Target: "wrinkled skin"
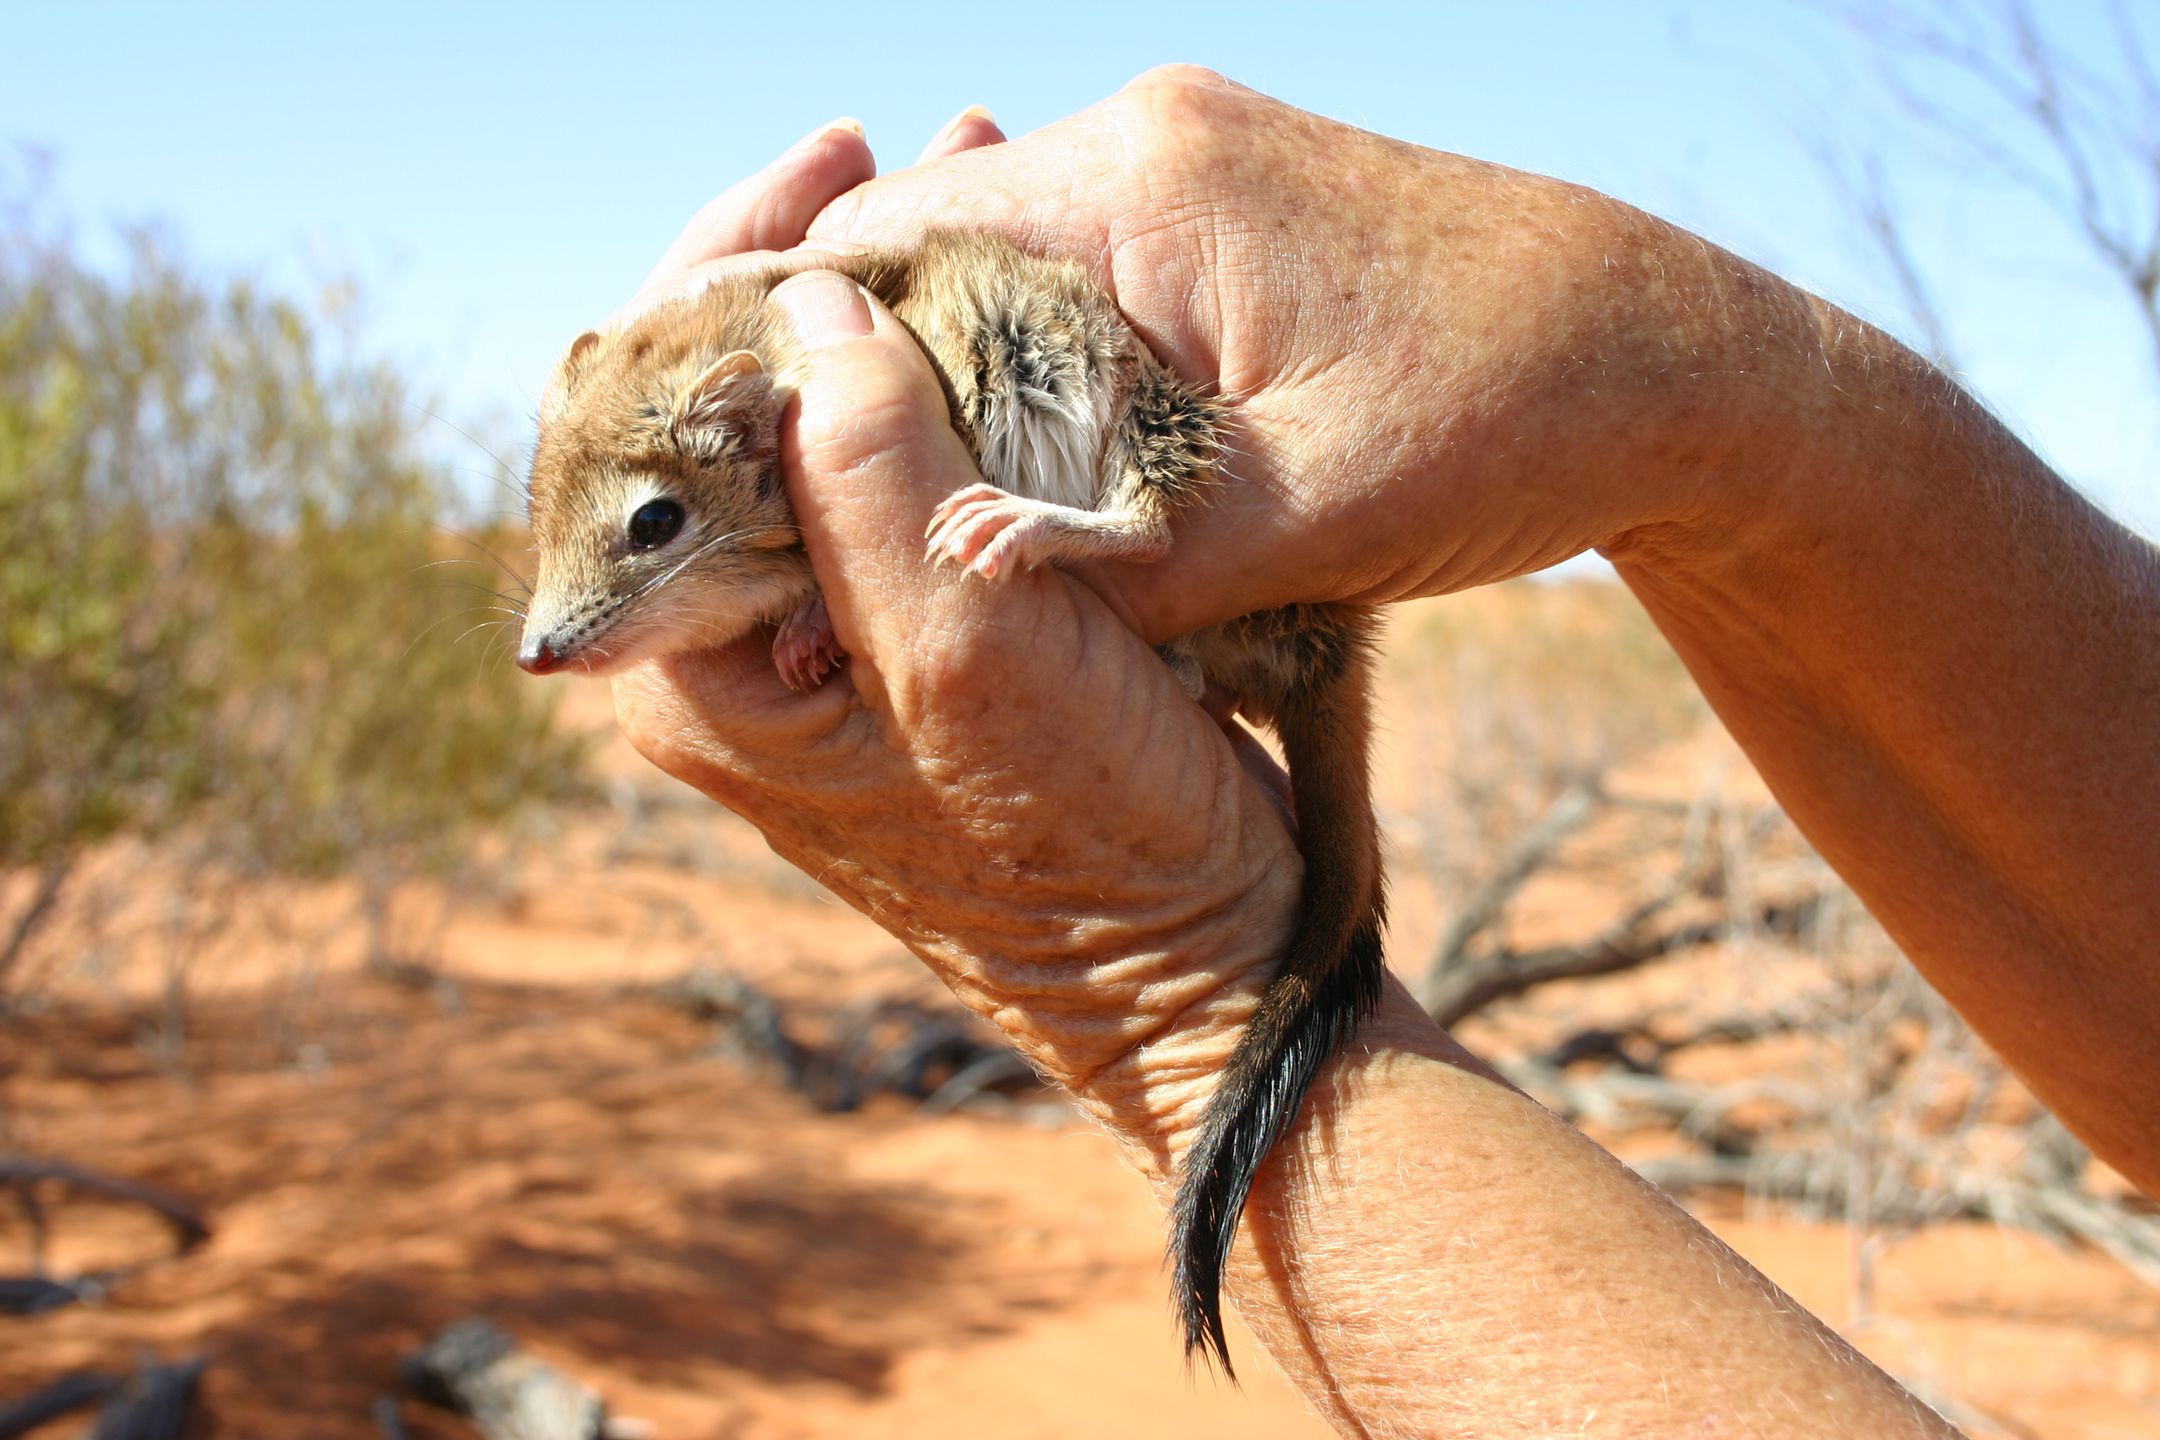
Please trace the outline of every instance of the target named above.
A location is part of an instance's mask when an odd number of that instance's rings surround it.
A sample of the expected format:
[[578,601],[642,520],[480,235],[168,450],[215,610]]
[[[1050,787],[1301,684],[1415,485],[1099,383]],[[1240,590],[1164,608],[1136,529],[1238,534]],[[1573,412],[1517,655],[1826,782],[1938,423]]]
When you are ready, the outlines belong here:
[[[1164,359],[1237,401],[1240,453],[1219,496],[1180,523],[1170,562],[1040,574],[995,597],[920,570],[918,500],[940,499],[973,471],[900,393],[902,360],[883,333],[826,355],[861,397],[852,406],[806,387],[788,461],[796,502],[844,652],[870,659],[854,673],[864,709],[839,716],[850,686],[791,709],[777,688],[715,660],[684,661],[621,687],[624,726],[656,761],[760,823],[779,850],[896,929],[1057,1079],[1080,1086],[1111,1063],[1176,1074],[1145,1143],[1174,1153],[1195,1096],[1181,1082],[1224,1054],[1253,969],[1278,943],[1297,868],[1275,812],[1238,785],[1241,773],[1274,785],[1242,731],[1219,734],[1173,704],[1124,628],[1155,641],[1273,604],[1299,600],[1385,601],[1507,578],[1658,523],[1693,501],[1714,436],[1661,423],[1664,400],[1609,380],[1732,339],[1681,334],[1687,311],[1747,281],[1738,262],[1591,192],[1370,135],[1302,113],[1204,72],[1172,68],[1016,143],[976,112],[959,117],[916,167],[878,180],[858,132],[830,127],[706,208],[653,273],[647,296],[692,283],[711,268],[773,261],[815,266],[820,245],[902,245],[920,224],[981,226],[1090,267]],[[893,780],[835,774],[782,810],[748,778],[821,731],[734,736],[747,697],[771,693],[759,723],[834,727],[851,765],[872,755],[846,726],[876,733]],[[1135,966],[1133,987],[1089,983],[1055,1008],[1033,1003],[1034,965],[1072,955]],[[982,895],[969,818],[988,807],[1016,838],[1003,864],[1015,888]],[[859,479],[871,471],[943,476],[874,498]],[[1163,1038],[1173,1015],[1196,1028],[1203,1054],[1136,1042]],[[1173,940],[1185,955],[1160,973],[1123,957]],[[818,526],[868,507],[878,520],[844,543]],[[1020,972],[991,984],[969,944],[1000,950]],[[1678,306],[1619,303],[1646,284],[1690,291]],[[1188,913],[1232,933],[1184,936]],[[824,476],[859,478],[845,495],[822,490]],[[1676,429],[1697,463],[1675,465]],[[1041,916],[1093,916],[1077,930]],[[1000,636],[1017,650],[983,658]]]
[[[2160,806],[2160,558],[2109,522],[1923,361],[1848,316],[1676,229],[1577,188],[1365,135],[1193,71],[1167,71],[1011,144],[981,115],[957,119],[917,168],[878,180],[859,131],[827,129],[706,209],[653,276],[660,291],[759,250],[809,268],[822,245],[894,243],[921,226],[978,224],[1091,267],[1166,361],[1237,403],[1239,452],[1217,503],[1180,519],[1166,564],[1029,574],[993,589],[923,561],[922,526],[941,498],[974,480],[919,353],[847,284],[801,275],[777,292],[815,356],[782,440],[791,494],[848,668],[812,696],[788,692],[755,640],[618,679],[622,724],[649,757],[759,824],[778,850],[875,917],[1106,1123],[1151,1178],[1166,1176],[1287,928],[1299,876],[1272,773],[1236,727],[1189,704],[1145,643],[1286,600],[1382,602],[1503,579],[1596,546],[1609,553],[1792,815],[1941,989],[2095,1148],[2141,1185],[2160,1184],[2149,1036],[2160,1026],[2160,831],[2123,822]],[[1317,1408],[1346,1435],[1948,1435],[1949,1429],[1604,1152],[1480,1070],[1397,989],[1324,1080],[1250,1206],[1229,1289],[1265,1344]]]
[[[1773,303],[1760,273],[1695,238],[1588,190],[1380,137],[1305,113],[1201,71],[1177,67],[1151,73],[1092,108],[1007,144],[983,118],[963,117],[930,163],[841,190],[816,179],[867,180],[868,158],[848,131],[824,139],[831,167],[800,184],[784,214],[731,230],[707,216],[674,249],[649,284],[665,288],[731,253],[728,245],[791,246],[800,220],[811,246],[903,244],[924,225],[995,229],[1028,249],[1088,265],[1160,356],[1237,403],[1242,456],[1218,505],[1182,524],[1175,565],[1107,567],[1094,580],[1154,640],[1289,600],[1383,602],[1506,579],[1669,522],[1740,524],[1753,506],[1716,515],[1709,478],[1757,424],[1764,398],[1741,381],[1769,325],[1809,323],[1797,299]],[[1735,333],[1728,316],[1744,302],[1752,328]],[[1734,372],[1730,387],[1702,383],[1720,369]],[[1681,394],[1672,372],[1684,368],[1696,381]]]
[[783,306],[817,308],[867,330],[814,352],[784,453],[798,515],[848,667],[817,691],[799,696],[774,671],[755,638],[714,654],[671,658],[617,682],[624,728],[651,759],[758,823],[775,849],[906,940],[970,1005],[1004,1025],[1030,1057],[1123,1130],[1167,1146],[1175,1117],[1146,1113],[1167,1064],[1209,1074],[1234,1039],[1220,996],[1266,963],[1295,898],[1299,864],[1282,815],[1266,790],[1249,782],[1230,738],[1183,694],[1169,669],[1083,584],[1046,569],[990,586],[922,560],[926,520],[974,466],[948,425],[935,375],[902,327],[849,284],[829,274],[808,274],[780,287]]

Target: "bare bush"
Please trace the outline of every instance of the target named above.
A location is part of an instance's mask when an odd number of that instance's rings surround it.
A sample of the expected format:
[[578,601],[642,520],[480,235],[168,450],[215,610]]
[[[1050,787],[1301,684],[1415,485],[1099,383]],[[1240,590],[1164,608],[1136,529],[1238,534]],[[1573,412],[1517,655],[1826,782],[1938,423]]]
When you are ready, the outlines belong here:
[[[2087,1154],[1926,982],[1775,808],[1748,810],[1710,803],[1710,787],[1697,804],[1638,834],[1650,851],[1672,857],[1668,877],[1571,942],[1520,950],[1493,938],[1517,892],[1567,874],[1580,863],[1569,837],[1631,801],[1569,790],[1496,871],[1497,887],[1470,895],[1419,995],[1449,1025],[1512,1004],[1533,1008],[1543,1040],[1532,1050],[1498,1056],[1501,1071],[1561,1114],[1615,1139],[1669,1135],[1674,1149],[1636,1163],[1643,1176],[1673,1191],[1736,1189],[1805,1216],[1848,1225],[1852,1321],[1862,1324],[1875,1308],[1877,1266],[1888,1249],[1933,1224],[1974,1218],[2092,1246],[2160,1285],[2160,1220],[2145,1202],[2093,1188]],[[1591,996],[1581,985],[1624,970],[1672,962],[1714,967],[1758,982],[1628,991]],[[1739,995],[1709,1006],[1694,992],[1712,988]]]
[[[2107,278],[2142,327],[2160,366],[2160,66],[2151,12],[2118,2],[2109,6],[2102,45],[2083,52],[2065,40],[2058,18],[2024,0],[1992,0],[1982,4],[1903,0],[1894,4],[1823,3],[1857,38],[1907,124],[1907,133],[1950,162],[1973,185],[2005,188],[2030,200],[2060,222],[2071,246]],[[1907,213],[1878,154],[1822,156],[1936,359],[1954,364],[1956,319],[1939,308],[1926,261],[1911,241]]]
[[[2091,1246],[2160,1285],[2160,1224],[2150,1203],[2100,1183],[2087,1155],[1920,976],[1774,807],[1744,815],[1718,796],[1722,777],[1707,768],[1684,815],[1644,796],[1635,761],[1685,718],[1663,706],[1656,687],[1688,688],[1675,663],[1625,666],[1627,646],[1592,651],[1564,625],[1526,642],[1510,621],[1463,609],[1444,654],[1488,654],[1481,664],[1442,663],[1438,703],[1463,709],[1440,720],[1460,782],[1426,787],[1420,806],[1460,806],[1460,818],[1418,813],[1407,828],[1454,903],[1417,993],[1442,1021],[1504,1020],[1503,1070],[1560,1112],[1617,1139],[1667,1152],[1640,1161],[1643,1174],[1676,1191],[1726,1187],[1848,1227],[1853,1321],[1874,1311],[1880,1257],[1904,1238],[1949,1219],[1981,1219]],[[2160,358],[2160,89],[2149,15],[2119,4],[2108,13],[2103,53],[2074,50],[2049,12],[2025,2],[1824,4],[1859,39],[1917,140],[1970,185],[2013,190],[2037,202],[2132,310]],[[1879,156],[1824,153],[1833,179],[1934,358],[1953,367],[1962,316],[1945,313],[1887,166]],[[1511,935],[1525,900],[1559,891],[1607,897],[1575,936],[1522,946]],[[1716,1003],[1676,1003],[1651,966],[1724,977]],[[1509,681],[1539,675],[1541,653],[1560,663],[1526,699]],[[1599,978],[1631,970],[1647,973],[1615,986]]]
[[[1413,608],[1390,634],[1391,689],[1416,719],[1402,746],[1408,770],[1390,830],[1394,843],[1452,894],[1478,893],[1503,876],[1523,839],[1571,791],[1595,793],[1612,767],[1694,730],[1705,711],[1683,669],[1633,598],[1609,581],[1546,582],[1524,580]],[[1580,822],[1563,814],[1562,830]]]

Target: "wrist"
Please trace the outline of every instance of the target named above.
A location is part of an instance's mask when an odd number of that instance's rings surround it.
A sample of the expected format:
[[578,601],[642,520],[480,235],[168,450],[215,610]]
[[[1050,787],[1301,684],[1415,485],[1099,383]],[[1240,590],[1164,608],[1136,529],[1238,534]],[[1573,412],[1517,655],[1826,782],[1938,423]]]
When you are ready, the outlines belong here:
[[1603,464],[1587,454],[1581,462],[1610,476],[1614,503],[1596,547],[1613,561],[1663,571],[1706,565],[1757,548],[1786,523],[1822,464],[1818,449],[1830,434],[1822,415],[1842,393],[1826,359],[1835,333],[1821,300],[1696,236],[1630,210],[1619,234],[1601,243],[1620,257],[1600,262],[1611,275],[1604,302],[1625,312],[1603,350],[1610,357],[1591,381],[1593,395],[1570,402],[1609,413],[1597,442],[1608,452]]
[[1679,587],[1750,588],[1745,577],[1794,565],[1819,566],[1833,550],[1840,565],[1869,563],[1877,546],[1894,553],[1923,499],[1909,483],[1930,453],[1960,442],[1941,424],[1964,400],[1954,383],[1916,354],[1835,306],[1765,272],[1754,271],[1744,300],[1723,312],[1717,334],[1696,340],[1700,352],[1721,357],[1726,373],[1702,391],[1704,445],[1676,436],[1662,456],[1653,449],[1645,518],[1599,547],[1609,558],[1646,578]]
[[[1758,524],[1766,495],[1798,472],[1796,404],[1824,388],[1815,303],[1805,292],[1685,231],[1595,192],[1538,177],[1493,171],[1508,222],[1484,236],[1466,258],[1461,238],[1438,238],[1425,250],[1415,302],[1432,312],[1412,326],[1432,338],[1413,374],[1390,392],[1399,412],[1418,415],[1381,473],[1395,477],[1361,540],[1370,554],[1402,554],[1403,569],[1358,598],[1385,600],[1447,592],[1531,572],[1594,548],[1618,558],[1715,553]],[[1479,296],[1468,317],[1457,310],[1468,292]]]

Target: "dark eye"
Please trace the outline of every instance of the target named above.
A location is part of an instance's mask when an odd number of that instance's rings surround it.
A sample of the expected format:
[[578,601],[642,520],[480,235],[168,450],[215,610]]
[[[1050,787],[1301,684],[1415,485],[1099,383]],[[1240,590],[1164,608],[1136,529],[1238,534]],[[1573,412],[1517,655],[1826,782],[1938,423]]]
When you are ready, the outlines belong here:
[[628,536],[632,550],[650,550],[666,544],[680,532],[686,515],[681,505],[671,500],[660,499],[648,502],[637,509],[629,521]]

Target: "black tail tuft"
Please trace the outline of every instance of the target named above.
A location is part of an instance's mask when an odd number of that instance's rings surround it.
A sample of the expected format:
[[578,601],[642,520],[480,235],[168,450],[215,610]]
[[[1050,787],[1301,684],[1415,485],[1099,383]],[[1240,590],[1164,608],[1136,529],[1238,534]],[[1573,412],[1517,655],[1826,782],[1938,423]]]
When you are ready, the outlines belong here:
[[1289,965],[1270,982],[1203,1118],[1201,1136],[1187,1156],[1172,1216],[1171,1253],[1175,1302],[1183,1328],[1188,1365],[1197,1351],[1234,1381],[1222,1320],[1221,1282],[1237,1225],[1259,1167],[1294,1120],[1321,1067],[1378,1006],[1384,967],[1378,917],[1370,915],[1358,923],[1338,960],[1316,976]]

